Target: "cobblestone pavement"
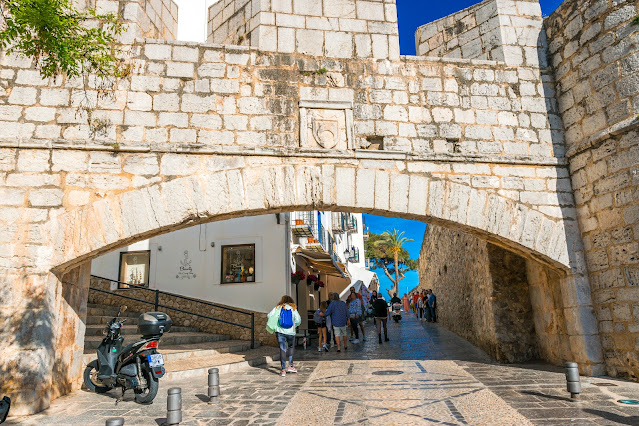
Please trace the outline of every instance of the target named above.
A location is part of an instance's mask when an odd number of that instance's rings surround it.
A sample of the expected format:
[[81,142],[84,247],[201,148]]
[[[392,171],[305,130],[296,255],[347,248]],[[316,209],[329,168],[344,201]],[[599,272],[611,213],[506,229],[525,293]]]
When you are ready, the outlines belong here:
[[604,378],[582,378],[583,395],[579,402],[572,401],[565,389],[565,379],[562,370],[546,364],[506,365],[493,363],[487,355],[459,337],[437,325],[417,321],[411,314],[400,324],[391,324],[389,328],[390,341],[379,345],[375,336],[357,345],[350,343],[347,351],[318,353],[315,347],[296,351],[298,373],[279,377],[279,364],[221,375],[222,395],[218,404],[211,405],[206,402],[206,378],[186,381],[161,381],[160,392],[153,405],[143,406],[134,403],[132,393],[116,406],[117,392],[99,395],[80,390],[55,401],[49,410],[31,417],[11,420],[8,424],[42,425],[103,424],[107,418],[118,416],[126,418],[125,424],[162,425],[166,420],[166,390],[170,387],[182,387],[184,425],[311,424],[471,424],[484,425],[605,424],[639,425],[639,407],[622,406],[614,401],[624,398],[639,399],[639,384]]

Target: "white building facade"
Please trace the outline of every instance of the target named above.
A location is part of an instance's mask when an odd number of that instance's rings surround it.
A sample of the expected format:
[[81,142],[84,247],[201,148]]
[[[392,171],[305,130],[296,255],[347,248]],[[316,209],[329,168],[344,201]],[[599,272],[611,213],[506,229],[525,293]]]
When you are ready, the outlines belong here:
[[[92,261],[91,275],[112,280],[112,291],[126,290],[127,284],[144,286],[166,292],[258,312],[269,312],[284,294],[292,295],[300,304],[300,312],[316,309],[320,300],[326,300],[329,291],[342,292],[352,284],[362,281],[367,286],[376,281],[375,274],[365,269],[364,250],[364,228],[362,214],[356,214],[311,211],[264,215],[233,219],[199,225],[151,238],[106,254]],[[305,276],[316,275],[326,286],[317,289],[305,280],[298,284],[291,281],[291,272],[303,270]]]

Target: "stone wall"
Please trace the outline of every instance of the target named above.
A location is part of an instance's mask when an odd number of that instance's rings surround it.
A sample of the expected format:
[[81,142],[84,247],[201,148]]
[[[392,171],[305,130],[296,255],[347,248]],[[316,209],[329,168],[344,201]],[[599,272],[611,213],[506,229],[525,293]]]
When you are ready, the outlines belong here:
[[264,0],[260,1],[240,0],[221,0],[209,7],[208,20],[208,41],[225,44],[251,46],[264,51],[287,53],[300,53],[312,56],[334,58],[351,58],[349,57],[399,60],[399,42],[397,21],[396,0]]
[[419,289],[432,289],[437,297],[439,322],[446,327],[483,349],[499,362],[524,362],[538,357],[539,353],[528,283],[526,276],[526,259],[469,234],[428,224],[419,258]]
[[578,212],[578,217],[586,253],[596,311],[609,374],[615,376],[639,378],[639,135],[637,131],[639,108],[639,28],[630,23],[639,12],[636,1],[607,1],[580,0],[565,3],[546,20],[552,62],[557,80],[557,98],[566,131],[566,144]]
[[[85,143],[110,149],[115,142],[119,148],[177,150],[219,149],[224,152],[234,149],[244,152],[261,148],[322,148],[317,144],[300,147],[299,130],[300,102],[315,102],[318,109],[325,102],[344,102],[346,110],[352,111],[354,148],[365,148],[381,137],[383,150],[418,154],[480,154],[491,158],[532,159],[535,163],[563,156],[564,148],[559,116],[547,94],[540,69],[532,67],[510,67],[499,63],[407,58],[394,62],[349,59],[333,60],[257,52],[245,48],[150,41],[135,47],[137,54],[132,60],[136,71],[130,80],[122,81],[114,99],[100,100],[92,118],[103,120],[105,126],[94,134],[77,107],[85,98],[78,81],[54,82],[42,79],[29,60],[0,56],[2,71],[0,75],[0,125],[3,129],[0,141],[29,140],[30,146],[48,146],[51,140],[71,146]],[[90,88],[86,95],[93,100],[98,94]],[[531,194],[538,199],[546,194]]]
[[[220,305],[229,308],[241,311],[237,312],[221,308],[217,308],[193,299],[184,299],[161,294],[159,298],[159,304],[203,315],[210,316],[217,319],[251,327],[251,317],[241,312],[255,314],[255,342],[265,345],[277,346],[277,342],[274,335],[269,334],[266,330],[267,317],[265,313],[255,312],[230,306]],[[153,311],[153,304],[155,300],[155,295],[154,291],[135,289],[119,289],[111,291],[111,294],[90,290],[88,299],[89,303],[94,303],[102,305],[117,306],[125,305],[133,312],[146,312]],[[159,311],[165,312],[173,319],[173,324],[177,326],[194,327],[203,332],[226,335],[233,339],[250,341],[251,337],[250,329],[243,328],[165,308],[159,308]],[[91,277],[91,289],[110,290],[110,281],[103,280]],[[152,304],[149,304],[118,297],[118,294],[147,301]]]
[[486,0],[471,7],[441,19],[419,27],[415,33],[416,51],[418,56],[438,56],[452,58],[493,60],[504,62],[510,65],[537,65],[546,66],[546,44],[545,35],[542,29],[541,9],[537,0]]
[[112,13],[119,14],[125,24],[125,32],[120,38],[123,43],[131,43],[137,38],[147,38],[167,40],[175,40],[177,36],[178,22],[178,6],[171,0],[76,0],[76,4],[81,8],[88,7],[94,8],[101,13]]

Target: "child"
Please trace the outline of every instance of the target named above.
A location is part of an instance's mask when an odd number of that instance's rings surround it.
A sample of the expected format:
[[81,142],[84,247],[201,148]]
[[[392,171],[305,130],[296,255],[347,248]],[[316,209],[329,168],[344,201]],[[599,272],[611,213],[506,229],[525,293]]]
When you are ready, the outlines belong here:
[[319,338],[318,339],[318,352],[322,352],[322,350],[329,351],[327,344],[327,330],[326,317],[320,314],[326,312],[327,307],[327,303],[324,301],[320,303],[320,307],[314,314],[314,320],[317,326]]

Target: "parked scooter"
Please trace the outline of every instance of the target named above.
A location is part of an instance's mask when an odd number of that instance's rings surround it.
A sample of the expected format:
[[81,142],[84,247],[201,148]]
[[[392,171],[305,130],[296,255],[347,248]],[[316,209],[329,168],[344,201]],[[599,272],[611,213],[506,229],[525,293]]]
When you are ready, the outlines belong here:
[[402,304],[400,303],[394,303],[392,306],[392,319],[397,323],[402,318],[401,316],[401,312]]
[[157,350],[159,341],[164,332],[168,332],[172,325],[172,320],[167,314],[159,312],[149,312],[140,315],[138,322],[138,329],[143,336],[141,340],[126,346],[122,347],[124,339],[121,335],[121,327],[127,319],[119,320],[120,315],[126,310],[126,305],[119,308],[118,315],[108,323],[105,330],[106,335],[97,350],[98,359],[89,363],[84,372],[84,384],[88,389],[97,393],[104,393],[118,386],[122,389],[122,396],[116,402],[121,400],[126,390],[134,389],[136,402],[143,404],[150,404],[157,394],[159,386],[158,381],[165,373],[163,356]]

